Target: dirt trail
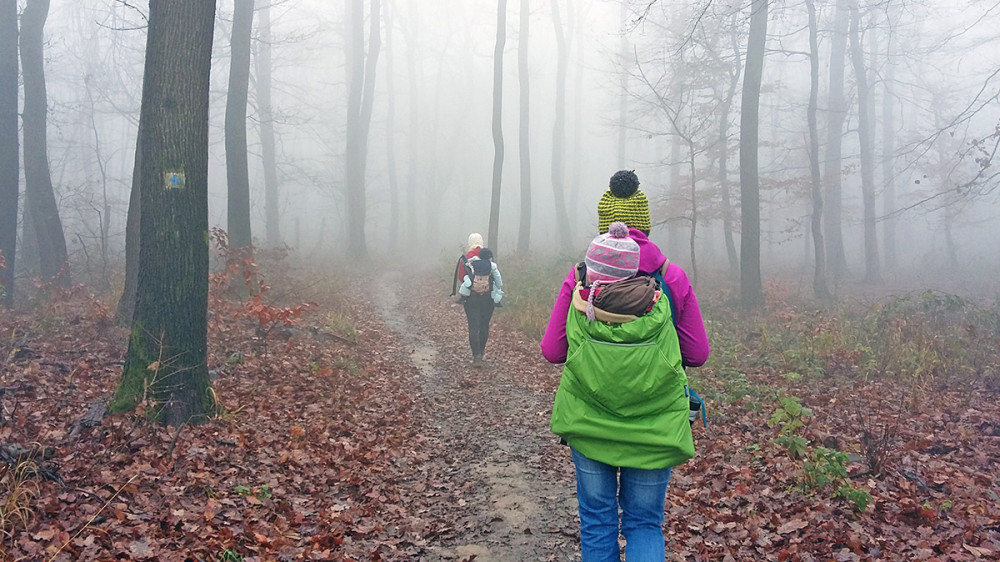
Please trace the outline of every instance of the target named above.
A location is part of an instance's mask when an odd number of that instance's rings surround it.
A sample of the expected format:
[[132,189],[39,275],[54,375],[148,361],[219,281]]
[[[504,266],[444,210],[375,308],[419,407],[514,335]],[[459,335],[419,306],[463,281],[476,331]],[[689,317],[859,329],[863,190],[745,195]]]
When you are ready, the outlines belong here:
[[444,444],[445,458],[432,459],[427,470],[438,473],[431,476],[463,490],[453,509],[457,515],[454,530],[433,538],[420,559],[429,561],[474,560],[478,561],[579,560],[576,511],[571,462],[567,451],[548,430],[548,415],[559,370],[542,361],[535,345],[497,324],[502,308],[494,318],[484,369],[472,369],[463,310],[438,292],[420,291],[413,279],[390,275],[383,277],[375,310],[388,329],[396,335],[407,359],[416,369],[430,437]]

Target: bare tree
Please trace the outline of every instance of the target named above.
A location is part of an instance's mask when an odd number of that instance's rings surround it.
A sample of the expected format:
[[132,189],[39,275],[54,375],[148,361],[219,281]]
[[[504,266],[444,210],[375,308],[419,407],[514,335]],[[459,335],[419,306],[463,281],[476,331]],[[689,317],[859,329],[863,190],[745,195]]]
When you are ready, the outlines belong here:
[[215,9],[215,0],[151,0],[136,160],[140,165],[141,213],[137,296],[122,378],[111,405],[113,411],[128,411],[147,399],[156,405],[151,414],[165,423],[177,426],[202,419],[214,407],[207,368],[208,218],[207,210],[209,81]]
[[348,59],[349,87],[345,165],[345,187],[348,210],[347,218],[349,253],[357,258],[368,255],[365,234],[366,212],[366,173],[369,129],[374,100],[375,72],[380,49],[380,0],[370,0],[370,28],[367,57],[364,42],[364,0],[349,0],[347,30],[349,55]]
[[506,38],[506,0],[498,0],[496,39],[494,54],[492,132],[494,147],[494,154],[490,214],[487,243],[496,253],[498,241],[502,169],[504,156],[504,143],[502,129],[503,58],[503,54]]
[[571,230],[566,209],[564,177],[565,135],[565,106],[566,78],[568,59],[568,50],[557,0],[551,0],[552,14],[557,46],[557,66],[555,95],[551,171],[552,185],[555,202],[556,226],[559,234],[560,248],[565,249],[570,249]]
[[0,5],[0,306],[12,307],[14,300],[15,264],[19,186],[18,98],[18,49],[17,0],[1,0]]
[[386,156],[386,161],[389,184],[390,209],[389,226],[389,245],[395,248],[399,242],[400,232],[400,195],[399,181],[396,162],[396,100],[394,67],[395,53],[392,40],[393,34],[393,4],[391,0],[385,0],[383,11],[385,30],[386,91],[387,106],[386,123],[386,135],[387,139]]
[[822,182],[819,159],[819,140],[817,122],[819,77],[818,27],[814,0],[806,0],[808,15],[809,34],[810,88],[807,116],[809,140],[808,146],[810,177],[810,190],[812,202],[812,210],[810,220],[814,251],[814,266],[813,287],[815,298],[828,301],[831,297],[827,283],[825,250],[822,225],[823,207]]
[[763,303],[760,261],[760,189],[758,171],[759,103],[767,28],[769,0],[753,0],[742,97],[740,155],[741,199],[741,270],[740,285],[741,305],[747,309],[759,308]]
[[229,80],[225,118],[225,146],[228,193],[227,202],[227,226],[230,245],[236,249],[252,245],[250,217],[250,198],[246,128],[247,104],[250,70],[251,33],[254,8],[254,0],[235,0],[235,4],[231,34]]
[[276,154],[276,145],[272,99],[272,55],[272,44],[270,6],[269,0],[260,9],[256,47],[254,51],[256,104],[259,121],[264,188],[266,244],[272,247],[280,246],[283,242],[280,228],[279,195]]
[[851,4],[850,41],[851,58],[855,74],[855,80],[857,87],[858,111],[859,115],[858,130],[860,149],[860,160],[864,224],[864,247],[866,271],[865,279],[869,282],[881,281],[881,276],[876,233],[876,220],[874,174],[874,157],[872,143],[870,108],[871,97],[869,91],[861,41],[860,22],[860,13],[856,0]]
[[28,0],[21,17],[20,52],[24,86],[23,131],[24,140],[25,196],[25,213],[31,217],[38,250],[40,273],[44,279],[56,281],[60,286],[69,286],[70,280],[66,242],[52,183],[47,152],[47,98],[44,68],[43,47],[44,26],[48,15],[49,0]]
[[829,90],[826,105],[826,142],[823,161],[824,165],[824,185],[825,189],[824,218],[827,266],[828,270],[835,278],[840,277],[847,273],[847,267],[842,234],[842,158],[843,126],[846,115],[846,105],[844,89],[844,79],[850,15],[849,0],[836,0],[834,25],[831,47],[828,86]]
[[531,221],[531,212],[532,208],[531,193],[530,138],[529,132],[530,114],[530,88],[528,66],[528,55],[530,12],[530,0],[520,0],[520,22],[518,44],[519,108],[519,159],[520,181],[520,208],[518,242],[518,252],[524,254],[528,252],[530,247]]

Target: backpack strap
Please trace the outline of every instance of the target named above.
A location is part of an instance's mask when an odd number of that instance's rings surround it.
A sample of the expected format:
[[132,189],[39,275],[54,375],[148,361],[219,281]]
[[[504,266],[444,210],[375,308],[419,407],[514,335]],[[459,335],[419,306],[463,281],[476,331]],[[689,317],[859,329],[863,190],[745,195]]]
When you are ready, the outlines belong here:
[[463,252],[458,260],[454,269],[452,290],[449,296],[455,296],[456,294],[458,282],[458,273],[460,266],[463,270],[467,270],[467,265],[468,259]]

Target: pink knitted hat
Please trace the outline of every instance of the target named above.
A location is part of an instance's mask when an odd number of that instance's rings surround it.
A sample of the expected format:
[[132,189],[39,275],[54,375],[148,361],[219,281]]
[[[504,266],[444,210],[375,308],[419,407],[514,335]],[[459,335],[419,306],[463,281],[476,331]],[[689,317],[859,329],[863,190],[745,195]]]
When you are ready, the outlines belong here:
[[589,281],[604,284],[611,283],[632,277],[637,274],[639,265],[639,246],[628,234],[628,227],[622,222],[614,222],[609,225],[608,233],[597,236],[590,245],[587,251],[585,259]]

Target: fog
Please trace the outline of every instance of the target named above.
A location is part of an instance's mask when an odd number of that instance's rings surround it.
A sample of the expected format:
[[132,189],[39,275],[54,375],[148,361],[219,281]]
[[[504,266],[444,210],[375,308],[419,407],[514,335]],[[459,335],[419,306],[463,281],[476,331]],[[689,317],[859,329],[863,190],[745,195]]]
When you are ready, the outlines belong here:
[[[555,0],[531,3],[528,55],[531,188],[530,251],[535,255],[578,256],[597,232],[596,205],[616,169],[635,169],[649,200],[655,226],[651,236],[673,260],[688,269],[695,255],[701,271],[729,275],[724,224],[728,223],[739,250],[740,89],[749,27],[750,2],[708,2]],[[494,153],[491,124],[497,1],[384,0],[364,185],[344,185],[349,72],[344,1],[280,0],[271,3],[271,75],[281,240],[305,256],[339,258],[350,254],[347,190],[364,190],[367,249],[374,258],[423,254],[433,265],[457,253],[470,232],[489,232]],[[993,2],[860,2],[861,37],[872,111],[877,237],[885,275],[913,279],[933,278],[932,272],[956,270],[995,278],[1000,271],[997,175],[990,165],[997,144],[1000,80],[1000,6]],[[48,97],[48,158],[73,269],[78,280],[108,275],[109,263],[121,263],[136,143],[145,43],[145,3],[104,0],[52,0],[45,28],[45,73]],[[763,276],[792,271],[808,279],[813,258],[807,116],[809,96],[808,21],[804,1],[771,4],[760,102],[761,257]],[[517,253],[521,207],[518,49],[521,2],[507,1],[502,106],[504,152],[496,252],[500,260]],[[843,243],[848,276],[862,277],[865,260],[856,75],[849,55],[845,58],[843,145],[840,162],[820,164],[841,171]],[[209,173],[209,223],[226,228],[227,184],[224,132],[233,1],[219,0],[212,60]],[[559,56],[553,9],[558,6],[566,47],[564,158],[561,167],[570,235],[565,242],[558,231],[553,178],[553,150]],[[254,241],[263,246],[265,227],[264,183],[255,63],[251,64],[247,128]],[[821,160],[826,146],[835,2],[817,2],[819,54],[818,122]],[[724,206],[719,164],[724,151],[728,162],[729,211]],[[257,53],[263,0],[258,0],[252,38]],[[730,123],[725,144],[719,141],[722,120]],[[370,4],[365,3],[365,38],[368,42]],[[724,101],[732,83],[736,92],[728,109]]]

